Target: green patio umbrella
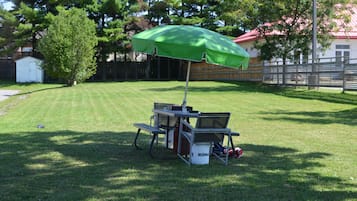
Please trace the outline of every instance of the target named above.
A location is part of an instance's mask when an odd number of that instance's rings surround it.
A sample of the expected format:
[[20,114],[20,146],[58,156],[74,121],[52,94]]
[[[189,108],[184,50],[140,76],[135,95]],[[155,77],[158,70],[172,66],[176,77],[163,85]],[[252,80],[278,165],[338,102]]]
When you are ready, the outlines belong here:
[[227,67],[236,68],[242,67],[247,69],[249,61],[249,55],[245,50],[228,38],[218,33],[199,27],[184,25],[166,25],[164,26],[160,26],[144,31],[133,36],[132,41],[133,49],[136,51],[159,56],[185,60],[189,61],[187,71],[185,92],[183,102],[183,106],[186,106],[186,101],[188,84],[191,64],[191,61],[199,62],[206,61],[206,63],[218,65]]

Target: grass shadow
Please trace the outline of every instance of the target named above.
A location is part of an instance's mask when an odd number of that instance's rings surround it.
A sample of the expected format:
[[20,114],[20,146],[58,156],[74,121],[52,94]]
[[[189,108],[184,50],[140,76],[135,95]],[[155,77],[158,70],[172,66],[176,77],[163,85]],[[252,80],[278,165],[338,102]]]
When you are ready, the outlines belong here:
[[296,90],[290,89],[286,89],[281,91],[275,92],[275,94],[287,97],[294,98],[304,99],[313,100],[317,100],[334,103],[346,104],[357,105],[357,96],[356,94],[342,93],[332,93],[322,92],[311,90],[298,91]]
[[[230,85],[214,87],[210,86],[204,87],[200,87],[190,86],[189,85],[188,90],[194,92],[230,92],[234,91],[245,92],[260,92],[269,93],[274,92],[281,89],[278,87],[269,85],[265,85],[260,83],[249,82],[227,81],[217,81],[215,82],[220,82],[230,84]],[[185,89],[184,83],[182,86],[169,87],[150,88],[146,90],[159,92],[162,91],[184,91]],[[199,81],[189,81],[192,82],[201,82]]]
[[27,91],[21,92],[15,95],[16,96],[21,96],[30,94],[44,91],[53,90],[54,90],[67,87],[66,85],[62,85],[60,86],[56,86],[48,87],[37,89]]
[[[229,166],[224,166],[216,160],[211,159],[210,165],[198,166],[188,166],[180,160],[154,160],[147,153],[148,144],[144,146],[142,151],[136,150],[132,145],[135,132],[81,132],[64,130],[52,132],[26,132],[22,133],[0,134],[0,200],[163,200],[236,200],[238,197],[243,200],[343,200],[356,198],[357,193],[347,188],[353,188],[337,177],[322,175],[311,170],[316,168],[324,166],[318,161],[330,157],[327,153],[314,152],[310,153],[302,153],[298,150],[284,147],[248,144],[239,145],[246,151],[242,159],[231,159]],[[317,185],[330,186],[334,187],[321,193],[316,187]],[[149,143],[150,135],[143,135],[140,139],[139,143]]]
[[[56,84],[55,85],[51,84],[47,84],[29,83],[20,83],[4,81],[0,81],[0,89],[3,88],[8,88],[20,90],[21,92],[13,96],[20,96],[38,92],[49,90],[57,89],[67,87],[66,85],[62,85]],[[21,91],[21,88],[27,89],[25,91]],[[53,86],[50,86],[51,85]]]
[[96,193],[90,189],[107,185],[105,179],[118,170],[123,169],[129,169],[134,165],[144,168],[153,163],[148,155],[137,154],[131,145],[130,137],[134,136],[134,133],[121,133],[107,132],[85,133],[63,130],[65,131],[9,134],[0,134],[1,143],[0,154],[0,179],[0,200],[82,200],[87,197],[95,197]]
[[[270,85],[259,83],[250,82],[230,81],[216,81],[228,84],[230,84],[225,86],[211,87],[209,86],[205,87],[201,87],[189,86],[189,92],[218,92],[222,93],[229,92],[251,93],[253,92],[268,93],[272,93],[276,95],[292,98],[306,99],[311,100],[318,100],[328,102],[336,103],[357,105],[357,94],[341,93],[331,93],[323,92],[312,90],[296,90],[292,88],[284,88],[274,85]],[[151,88],[147,90],[158,92],[163,91],[184,91],[185,89],[184,85],[169,88],[165,87],[155,88]]]
[[[290,112],[284,111],[266,112],[262,113],[266,116],[264,117],[262,118],[266,120],[281,121],[290,121],[309,124],[331,124],[335,123],[347,125],[352,126],[357,126],[357,106],[356,108],[350,109],[334,112],[318,111],[310,112],[306,111],[302,112]],[[269,117],[267,117],[268,114]]]

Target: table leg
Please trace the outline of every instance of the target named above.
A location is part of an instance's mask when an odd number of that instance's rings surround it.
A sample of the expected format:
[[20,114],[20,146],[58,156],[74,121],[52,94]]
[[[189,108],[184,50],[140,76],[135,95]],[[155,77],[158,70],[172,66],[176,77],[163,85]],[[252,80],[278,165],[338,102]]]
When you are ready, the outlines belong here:
[[180,116],[179,129],[178,138],[178,142],[177,147],[178,145],[177,150],[177,154],[180,155],[181,155],[181,147],[182,141],[181,137],[182,137],[181,135],[183,127],[182,120],[183,122],[183,118],[181,117]]
[[170,128],[169,122],[170,124],[170,118],[171,117],[167,116],[167,122],[166,126],[167,124],[166,133],[166,147],[168,150],[168,145],[169,139],[168,141]]
[[153,133],[153,135],[150,146],[149,151],[150,156],[153,158],[154,158],[152,152],[153,146],[155,139],[159,136],[155,133]]
[[142,149],[137,145],[137,141],[140,131],[142,130],[139,128],[135,137],[134,142],[135,143],[133,143],[137,150],[138,149]]

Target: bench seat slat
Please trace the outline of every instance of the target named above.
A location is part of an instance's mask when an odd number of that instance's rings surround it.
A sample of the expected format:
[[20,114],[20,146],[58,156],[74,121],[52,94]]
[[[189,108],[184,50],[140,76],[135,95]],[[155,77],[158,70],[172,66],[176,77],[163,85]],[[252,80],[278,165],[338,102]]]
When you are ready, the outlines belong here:
[[165,134],[165,130],[159,129],[161,128],[154,127],[144,123],[134,123],[134,126],[138,128],[139,129],[145,130],[151,133],[156,134]]

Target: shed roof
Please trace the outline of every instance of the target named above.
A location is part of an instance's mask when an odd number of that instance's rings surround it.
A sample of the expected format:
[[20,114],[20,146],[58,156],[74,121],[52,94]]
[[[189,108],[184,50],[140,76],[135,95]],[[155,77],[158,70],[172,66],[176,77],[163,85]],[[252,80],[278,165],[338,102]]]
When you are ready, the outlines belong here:
[[26,56],[21,58],[20,58],[16,60],[16,62],[21,61],[26,59],[30,59],[39,61],[43,61],[39,59],[31,56]]

